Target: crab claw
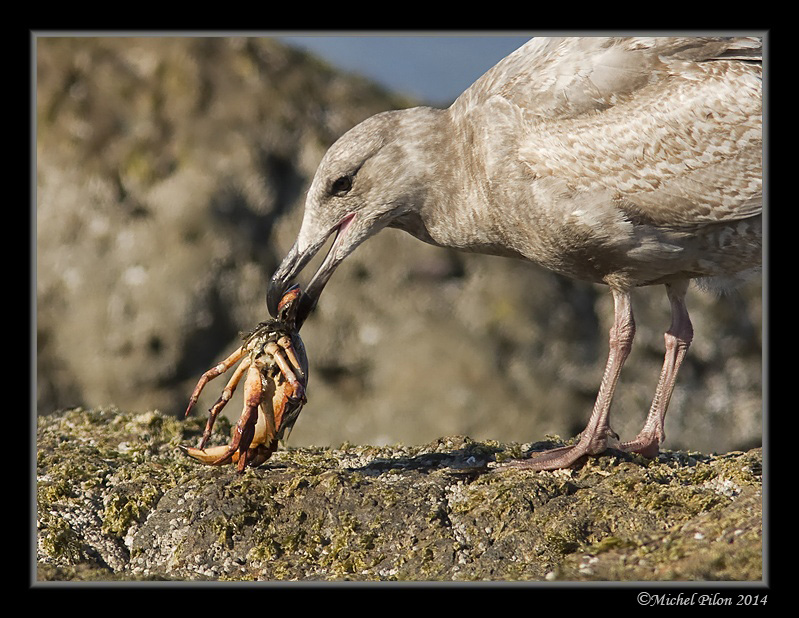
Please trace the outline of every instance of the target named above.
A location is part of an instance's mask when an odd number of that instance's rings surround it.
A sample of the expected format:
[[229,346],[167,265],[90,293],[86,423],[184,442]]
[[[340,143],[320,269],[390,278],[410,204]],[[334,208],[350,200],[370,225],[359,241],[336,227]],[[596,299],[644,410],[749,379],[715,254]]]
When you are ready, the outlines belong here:
[[[245,466],[255,467],[265,462],[277,448],[275,419],[270,408],[257,403],[255,406],[245,410],[242,417],[232,431],[232,439],[230,444],[206,448],[180,447],[188,456],[207,465],[225,465],[231,463],[237,464],[241,473]],[[260,391],[255,391],[251,384],[250,389],[253,398],[250,402],[251,406],[260,396]],[[257,414],[256,421],[252,424],[251,413]],[[257,372],[253,372],[251,376],[258,376]],[[245,461],[240,461],[243,454]]]
[[[223,458],[224,454],[229,450],[229,445],[222,445],[203,449],[181,446],[181,450],[188,456],[206,465],[224,465],[230,463],[237,464],[240,458],[239,452],[235,451],[233,454]],[[262,444],[248,450],[247,465],[251,467],[256,467],[268,460],[277,448],[277,440],[275,440],[268,446]]]
[[234,453],[235,460],[230,456],[223,460],[219,459],[228,451],[229,445],[223,445],[202,449],[191,447],[180,446],[181,450],[189,456],[196,460],[208,465],[219,465],[228,463],[232,460],[234,461],[238,459],[238,452]]

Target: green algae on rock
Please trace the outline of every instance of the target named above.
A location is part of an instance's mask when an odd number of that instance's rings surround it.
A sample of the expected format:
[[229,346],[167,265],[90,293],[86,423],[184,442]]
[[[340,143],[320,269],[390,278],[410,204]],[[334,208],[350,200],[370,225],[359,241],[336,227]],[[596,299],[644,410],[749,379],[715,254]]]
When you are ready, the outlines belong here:
[[[204,467],[182,455],[177,445],[198,439],[204,425],[202,419],[180,421],[156,411],[133,413],[111,408],[75,408],[39,418],[37,436],[38,579],[42,581],[70,579],[100,581],[156,579],[198,580],[409,581],[537,580],[582,581],[759,581],[762,577],[762,454],[760,449],[717,455],[666,451],[653,460],[610,452],[575,469],[550,472],[490,469],[489,462],[524,452],[530,445],[478,442],[462,436],[445,437],[422,446],[360,446],[346,444],[339,448],[294,448],[278,451],[269,462],[240,476],[232,470]],[[229,428],[224,423],[214,431],[212,441],[225,442]]]

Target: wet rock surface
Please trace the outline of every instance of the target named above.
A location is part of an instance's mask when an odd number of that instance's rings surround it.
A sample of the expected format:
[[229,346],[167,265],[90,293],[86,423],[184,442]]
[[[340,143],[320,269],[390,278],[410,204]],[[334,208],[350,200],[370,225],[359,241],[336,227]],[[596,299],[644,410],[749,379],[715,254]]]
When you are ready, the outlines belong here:
[[[39,418],[37,436],[38,580],[174,580],[433,581],[760,580],[762,575],[762,450],[714,455],[669,451],[652,460],[611,451],[572,470],[541,472],[495,469],[496,463],[554,444],[502,443],[452,435],[421,446],[374,447],[345,444],[337,448],[290,448],[278,451],[265,465],[238,476],[232,467],[205,467],[184,456],[177,446],[197,442],[205,419],[180,421],[156,411],[133,413],[114,408],[74,409]],[[230,426],[222,419],[211,441],[225,443]]]

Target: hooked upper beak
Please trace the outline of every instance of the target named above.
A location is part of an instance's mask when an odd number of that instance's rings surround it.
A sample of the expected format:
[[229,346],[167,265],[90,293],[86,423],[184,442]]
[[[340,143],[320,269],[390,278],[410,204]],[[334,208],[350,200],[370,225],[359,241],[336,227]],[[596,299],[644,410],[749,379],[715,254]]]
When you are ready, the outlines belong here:
[[315,307],[323,289],[338,265],[346,255],[339,252],[342,241],[356,214],[351,212],[312,245],[303,249],[299,249],[299,240],[294,244],[270,280],[267,291],[267,305],[270,313],[273,317],[277,317],[277,307],[291,282],[318,252],[332,233],[336,232],[336,238],[324,260],[312,278],[302,295],[296,321],[297,330]]

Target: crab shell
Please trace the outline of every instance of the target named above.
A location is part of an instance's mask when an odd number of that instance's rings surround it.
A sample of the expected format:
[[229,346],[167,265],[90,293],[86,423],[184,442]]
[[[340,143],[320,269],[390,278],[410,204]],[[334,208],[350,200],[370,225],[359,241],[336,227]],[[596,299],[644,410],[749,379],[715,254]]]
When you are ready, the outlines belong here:
[[[286,440],[304,405],[304,397],[300,399],[293,398],[294,390],[277,367],[268,365],[257,360],[250,367],[245,385],[245,397],[259,397],[257,418],[253,437],[248,450],[247,465],[255,467],[267,461],[277,449],[279,440]],[[229,449],[229,445],[221,445],[203,449],[189,448],[185,451],[195,459],[210,465],[238,464],[240,457],[240,450],[222,458]],[[308,363],[304,345],[297,334],[290,339],[304,377],[299,379],[303,386],[307,386]],[[231,440],[235,439],[235,435],[238,428],[237,424],[231,431]],[[251,382],[256,380],[260,381],[260,387],[254,386]]]
[[[190,401],[187,416],[205,384],[241,361],[220,398],[211,410],[205,433],[198,448],[182,447],[187,454],[200,462],[211,465],[238,464],[239,471],[243,471],[245,465],[258,466],[267,460],[277,448],[279,440],[287,438],[304,404],[309,368],[306,350],[295,325],[302,295],[296,286],[288,291],[279,306],[278,317],[259,324],[254,330],[242,334],[245,342],[237,351],[201,378]],[[244,406],[241,416],[231,432],[231,444],[204,448],[217,415],[228,401],[245,372]],[[241,461],[244,451],[247,456]],[[253,414],[257,415],[253,424]]]

